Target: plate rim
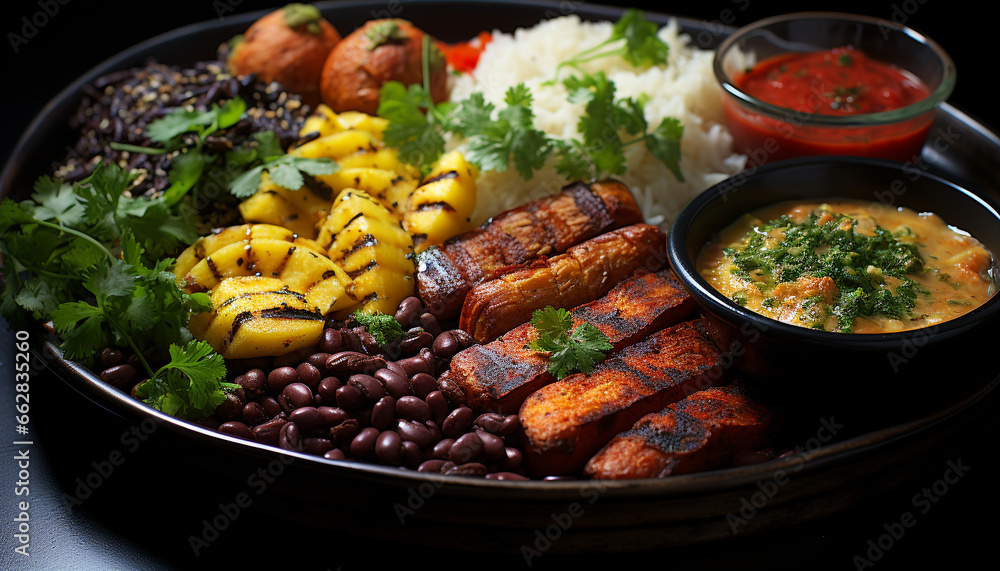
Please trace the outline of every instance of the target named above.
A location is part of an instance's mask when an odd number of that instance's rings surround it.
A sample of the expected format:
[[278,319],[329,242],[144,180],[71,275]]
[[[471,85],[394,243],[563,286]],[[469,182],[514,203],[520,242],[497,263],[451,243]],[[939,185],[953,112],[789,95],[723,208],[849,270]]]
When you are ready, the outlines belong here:
[[[253,450],[255,455],[286,456],[306,460],[309,467],[337,467],[351,473],[397,481],[403,485],[427,481],[443,482],[447,490],[509,490],[533,494],[541,490],[558,496],[572,491],[577,495],[582,487],[599,485],[622,498],[647,497],[669,498],[678,495],[741,488],[780,468],[782,461],[778,459],[750,466],[732,467],[655,479],[608,481],[577,480],[569,481],[505,481],[429,474],[366,463],[336,461],[241,439],[165,414],[102,381],[83,366],[62,357],[57,347],[47,340],[43,347],[61,370],[60,379],[95,404],[113,414],[135,418],[141,414],[184,434],[194,432],[201,441],[239,451]],[[69,98],[78,103],[80,88],[153,47],[209,29],[245,26],[270,10],[264,9],[230,16],[221,21],[205,20],[170,30],[136,44],[98,63],[57,93],[35,116],[14,146],[0,174],[0,198],[12,193],[12,182],[21,169],[29,145],[48,115]],[[901,438],[913,437],[967,410],[1000,386],[1000,372],[973,394],[931,414],[833,443],[803,454],[803,469],[818,470],[845,457],[885,446]],[[943,112],[981,133],[1000,148],[1000,135],[946,102],[942,106]],[[514,5],[537,11],[558,8],[562,3],[556,0],[482,0],[479,4]],[[363,6],[383,7],[385,3],[370,0],[316,2],[324,14]],[[674,19],[683,27],[708,29],[709,22],[661,12],[646,11],[647,18],[663,23]],[[627,8],[600,4],[576,5],[573,13],[597,17],[620,15]],[[407,5],[415,8],[435,4],[469,4],[462,0],[408,0]],[[736,28],[719,24],[710,33],[730,33]],[[124,412],[109,408],[108,403],[124,408]],[[875,442],[859,443],[876,435]]]

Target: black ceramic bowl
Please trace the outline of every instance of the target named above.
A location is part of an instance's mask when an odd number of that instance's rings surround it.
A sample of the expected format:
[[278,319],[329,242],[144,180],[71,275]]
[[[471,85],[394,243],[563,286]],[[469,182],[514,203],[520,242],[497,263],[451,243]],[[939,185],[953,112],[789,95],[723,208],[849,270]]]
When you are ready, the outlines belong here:
[[[970,359],[985,360],[1000,310],[1000,296],[993,296],[984,305],[959,318],[914,331],[880,334],[836,333],[809,329],[768,318],[736,304],[709,284],[697,271],[694,262],[705,244],[742,214],[785,200],[828,200],[842,198],[865,200],[887,207],[905,206],[920,212],[932,212],[979,239],[993,253],[1000,252],[1000,213],[995,202],[909,164],[859,157],[815,157],[780,161],[735,176],[703,192],[678,215],[670,229],[668,252],[674,271],[701,308],[714,340],[731,354],[741,373],[763,383],[813,399],[842,395],[909,395],[944,374],[950,383],[961,381],[957,374]],[[863,394],[848,388],[861,387]]]

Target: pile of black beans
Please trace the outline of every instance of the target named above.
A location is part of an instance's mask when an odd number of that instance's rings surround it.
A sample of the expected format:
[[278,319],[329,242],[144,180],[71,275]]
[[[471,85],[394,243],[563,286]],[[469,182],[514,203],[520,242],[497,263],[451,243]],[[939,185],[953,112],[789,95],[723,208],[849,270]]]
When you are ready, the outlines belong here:
[[461,329],[444,330],[432,314],[425,312],[418,297],[404,298],[394,316],[406,333],[401,339],[379,346],[374,336],[353,320],[329,321],[317,346],[280,357],[244,362],[232,381],[240,385],[216,411],[213,426],[223,433],[290,450],[332,459],[368,462],[426,472],[483,477],[493,479],[526,479],[518,439],[520,428],[517,414],[477,413],[466,405],[452,403],[439,388],[437,376],[447,370],[451,357],[475,341]]

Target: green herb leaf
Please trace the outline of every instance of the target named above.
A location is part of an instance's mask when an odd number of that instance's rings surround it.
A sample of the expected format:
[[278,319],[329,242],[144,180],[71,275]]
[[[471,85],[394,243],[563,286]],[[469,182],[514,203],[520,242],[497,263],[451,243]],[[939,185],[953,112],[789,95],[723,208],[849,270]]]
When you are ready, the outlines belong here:
[[170,361],[156,371],[149,379],[139,384],[135,389],[136,397],[151,406],[168,414],[191,420],[211,415],[225,399],[227,390],[235,390],[239,385],[224,382],[226,375],[225,361],[222,356],[215,352],[209,344],[203,341],[190,341],[185,346],[171,345],[169,349]]
[[352,318],[365,327],[366,331],[373,335],[379,345],[385,345],[404,336],[405,332],[393,316],[377,312],[371,313],[366,313],[359,310],[352,314]]
[[594,366],[605,358],[607,352],[613,348],[606,335],[590,323],[582,323],[574,329],[572,315],[566,310],[548,306],[533,312],[531,323],[538,333],[539,337],[528,345],[528,349],[549,353],[549,372],[560,379],[578,371],[586,374],[592,371]]

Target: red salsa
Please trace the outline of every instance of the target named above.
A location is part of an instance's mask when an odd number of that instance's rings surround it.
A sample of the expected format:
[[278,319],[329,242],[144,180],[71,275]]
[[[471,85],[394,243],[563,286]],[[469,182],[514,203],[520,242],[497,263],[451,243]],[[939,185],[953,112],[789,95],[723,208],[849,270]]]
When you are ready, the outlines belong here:
[[898,124],[858,127],[808,126],[808,115],[846,116],[887,111],[902,108],[928,97],[931,91],[918,80],[899,68],[873,60],[857,49],[843,47],[825,51],[789,54],[767,59],[735,77],[734,84],[752,97],[792,111],[787,120],[778,120],[753,112],[732,100],[726,99],[726,109],[737,150],[748,155],[752,164],[796,156],[823,154],[871,156],[906,161],[919,154],[933,119],[928,114]]
[[475,68],[478,63],[479,57],[486,46],[492,39],[492,34],[484,31],[479,34],[474,38],[468,41],[454,44],[450,44],[443,42],[438,42],[438,46],[444,55],[447,61],[457,72],[466,73],[471,73]]

